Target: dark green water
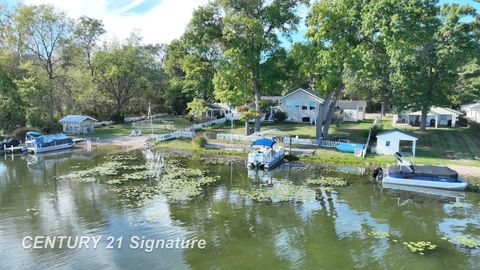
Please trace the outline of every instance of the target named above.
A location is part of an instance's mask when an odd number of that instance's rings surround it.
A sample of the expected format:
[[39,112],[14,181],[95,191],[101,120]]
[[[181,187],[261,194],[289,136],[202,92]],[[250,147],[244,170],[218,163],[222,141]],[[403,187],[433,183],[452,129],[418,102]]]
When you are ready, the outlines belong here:
[[[460,198],[431,195],[424,195],[382,188],[370,180],[367,172],[363,175],[339,172],[349,168],[325,169],[289,163],[267,175],[248,174],[243,161],[225,162],[215,165],[206,165],[204,160],[181,159],[190,166],[209,170],[209,175],[221,175],[221,180],[207,187],[201,195],[188,201],[172,202],[161,196],[141,207],[130,207],[103,181],[84,183],[54,179],[75,169],[91,167],[101,163],[110,150],[95,150],[90,154],[79,149],[72,152],[52,154],[33,160],[27,160],[19,156],[0,159],[0,269],[31,269],[54,268],[79,269],[354,269],[480,269],[480,249],[473,249],[447,242],[442,237],[453,238],[457,236],[480,238],[480,195],[476,193],[459,193]],[[321,175],[339,176],[350,181],[350,186],[319,191],[324,199],[306,201],[302,203],[268,203],[256,202],[242,195],[238,190],[246,190],[278,180],[285,179],[302,186],[305,179]],[[129,238],[133,236],[168,239],[197,237],[206,241],[206,249],[161,249],[148,253],[142,250],[133,250],[126,246],[111,250],[106,249],[107,236]],[[41,235],[103,235],[98,249],[56,249],[27,250],[22,247],[22,238]],[[402,245],[404,241],[430,241],[439,247],[423,255],[411,252]],[[388,232],[397,242],[372,236],[372,230]],[[461,208],[451,204],[456,200],[464,204]]]

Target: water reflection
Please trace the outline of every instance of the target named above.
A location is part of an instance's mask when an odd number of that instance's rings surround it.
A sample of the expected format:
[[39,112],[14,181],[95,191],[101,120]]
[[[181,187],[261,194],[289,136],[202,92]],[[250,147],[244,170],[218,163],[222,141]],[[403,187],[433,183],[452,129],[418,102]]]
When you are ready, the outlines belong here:
[[[383,269],[411,268],[416,269],[474,269],[480,257],[478,250],[456,246],[441,238],[459,236],[480,237],[479,194],[473,193],[451,194],[444,196],[437,194],[420,195],[403,190],[383,189],[371,180],[364,171],[348,167],[332,167],[295,163],[285,164],[272,171],[247,171],[243,160],[231,160],[227,157],[216,165],[210,164],[211,158],[195,158],[184,152],[181,157],[188,166],[208,169],[210,175],[220,175],[223,180],[204,190],[201,196],[185,202],[174,203],[161,196],[144,207],[130,208],[104,182],[82,183],[71,181],[59,181],[55,177],[73,170],[92,167],[105,162],[105,155],[114,150],[86,152],[81,150],[29,158],[18,156],[0,160],[0,260],[4,269],[59,267],[70,268],[132,268],[195,269],[348,269],[356,268]],[[128,237],[138,235],[154,238],[196,237],[208,241],[206,250],[161,250],[151,253],[126,249],[116,250],[22,250],[20,243],[25,235],[111,235]],[[259,203],[234,191],[272,185],[277,181],[288,180],[297,185],[304,185],[306,179],[324,175],[339,177],[350,181],[350,186],[330,189],[314,188],[318,198],[301,203]],[[148,169],[160,175],[168,153],[145,150],[140,153]],[[438,249],[424,256],[412,253],[403,247],[402,241],[422,241],[431,241],[439,245]],[[368,235],[372,230],[385,231],[400,242],[395,243],[386,239],[378,239]],[[453,205],[457,200],[465,205]]]

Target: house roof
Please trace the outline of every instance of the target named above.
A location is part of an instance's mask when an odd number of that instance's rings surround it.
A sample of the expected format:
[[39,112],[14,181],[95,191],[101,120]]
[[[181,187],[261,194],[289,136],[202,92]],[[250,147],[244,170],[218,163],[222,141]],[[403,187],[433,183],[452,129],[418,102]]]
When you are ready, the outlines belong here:
[[277,101],[281,99],[283,97],[281,96],[261,96],[261,100],[272,101]]
[[337,107],[344,110],[347,109],[358,109],[356,108],[361,107],[365,108],[366,106],[366,101],[360,100],[338,100],[336,104],[336,108]]
[[58,121],[61,123],[65,122],[76,123],[80,123],[88,119],[95,121],[99,121],[89,116],[81,115],[68,115]]
[[[432,107],[428,113],[430,115],[436,114],[439,115],[458,115],[463,114],[460,112],[449,108],[441,107]],[[403,113],[401,114],[412,115],[420,115],[422,114],[421,111],[416,111],[418,112],[411,112]]]
[[207,108],[215,110],[227,110],[229,109],[227,105],[220,103],[214,103],[210,104],[207,104]]
[[279,101],[280,101],[294,94],[295,93],[302,91],[308,94],[321,103],[325,102],[324,101],[322,98],[318,97],[314,91],[307,89],[300,88],[296,90],[292,92],[291,92],[284,96],[279,99]]
[[479,103],[471,104],[468,108],[468,109],[473,110],[480,110],[480,101]]
[[394,130],[390,130],[382,132],[377,134],[376,137],[379,137],[387,135],[394,133],[400,133],[407,136],[411,137],[415,139],[418,139],[418,136],[416,134],[399,129],[392,129]]

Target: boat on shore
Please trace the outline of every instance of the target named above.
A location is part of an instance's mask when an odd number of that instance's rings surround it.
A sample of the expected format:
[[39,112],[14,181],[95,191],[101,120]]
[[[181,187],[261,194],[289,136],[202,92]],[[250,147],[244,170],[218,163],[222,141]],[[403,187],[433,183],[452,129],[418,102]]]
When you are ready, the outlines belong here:
[[355,149],[362,149],[366,146],[363,144],[350,143],[342,142],[341,142],[336,145],[336,149],[342,152],[353,153],[355,153]]
[[31,131],[26,133],[26,139],[25,144],[28,152],[37,153],[41,153],[66,149],[72,148],[75,144],[73,140],[68,136],[62,133],[48,135],[44,135],[40,133]]
[[248,168],[258,168],[271,169],[277,166],[283,162],[285,151],[283,147],[274,147],[276,141],[267,138],[263,138],[255,141],[251,144],[252,150],[248,155]]
[[399,185],[449,190],[460,191],[464,191],[468,184],[463,178],[459,177],[458,172],[445,166],[423,165],[414,165],[407,161],[403,160],[402,154],[396,153],[395,156],[398,160],[398,164],[394,166],[390,166],[385,174],[382,168],[377,168],[374,170],[373,177],[381,181],[385,184]]

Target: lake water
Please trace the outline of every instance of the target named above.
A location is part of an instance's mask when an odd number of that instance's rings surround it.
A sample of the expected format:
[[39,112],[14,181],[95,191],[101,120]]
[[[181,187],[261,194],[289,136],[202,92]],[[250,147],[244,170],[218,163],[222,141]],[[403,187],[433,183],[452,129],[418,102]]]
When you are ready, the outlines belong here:
[[[220,176],[219,180],[202,188],[198,195],[187,200],[172,200],[161,194],[142,198],[141,205],[118,191],[118,187],[143,185],[154,186],[158,183],[152,176],[149,180],[129,180],[119,184],[107,181],[122,177],[123,171],[114,176],[83,177],[89,181],[80,181],[61,177],[73,171],[80,171],[94,167],[108,169],[106,163],[113,159],[127,166],[145,166],[147,170],[160,171],[166,160],[173,159],[166,154],[140,150],[123,154],[117,149],[95,149],[90,153],[79,149],[69,152],[48,154],[37,158],[16,156],[0,159],[0,269],[31,269],[54,268],[79,269],[354,269],[480,269],[480,250],[447,240],[461,237],[480,239],[480,193],[432,194],[420,194],[383,188],[369,178],[370,172],[348,167],[328,167],[298,164],[286,164],[269,173],[247,171],[244,159],[227,157],[174,157],[188,168],[196,168],[206,171],[208,176]],[[26,236],[44,236],[102,236],[97,248],[70,249],[66,248],[26,249],[21,245]],[[127,246],[134,235],[148,239],[205,239],[205,249],[156,249],[151,252]],[[295,202],[258,202],[246,193],[257,188],[282,190],[283,183],[290,183],[302,189],[297,195],[304,197]],[[332,175],[349,181],[347,187],[322,188],[306,186],[305,179]],[[402,242],[428,241],[437,246],[420,254],[408,249]],[[117,240],[123,236],[123,247],[107,249],[109,235]],[[186,185],[185,194],[189,192]]]

